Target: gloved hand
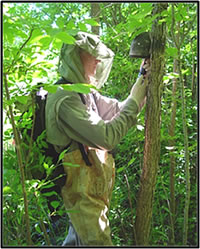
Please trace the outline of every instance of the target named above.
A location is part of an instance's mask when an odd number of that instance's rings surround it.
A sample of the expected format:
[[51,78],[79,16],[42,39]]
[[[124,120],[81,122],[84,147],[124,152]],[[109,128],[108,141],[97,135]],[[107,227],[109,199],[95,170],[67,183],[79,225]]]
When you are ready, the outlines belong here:
[[144,59],[141,64],[140,69],[138,76],[139,77],[142,75],[144,75],[144,77],[148,76],[150,68],[150,59],[148,58],[146,59]]
[[131,94],[130,92],[131,97],[135,100],[139,108],[139,112],[141,110],[145,102],[146,90],[147,82],[148,82],[146,78],[145,80],[143,75],[141,75],[137,80],[135,84],[133,86],[131,90]]

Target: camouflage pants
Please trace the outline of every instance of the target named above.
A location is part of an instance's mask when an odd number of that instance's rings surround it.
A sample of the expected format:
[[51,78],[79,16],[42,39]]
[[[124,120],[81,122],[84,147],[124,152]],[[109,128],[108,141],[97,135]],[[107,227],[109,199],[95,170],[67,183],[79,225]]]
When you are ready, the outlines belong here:
[[[109,220],[107,216],[115,177],[115,170],[114,161],[112,155],[105,151],[91,149],[93,150],[89,150],[88,157],[93,166],[88,167],[85,163],[79,150],[74,151],[66,154],[63,161],[65,171],[67,174],[67,180],[64,187],[62,189],[62,195],[66,210],[68,210],[70,219],[75,229],[78,234],[83,245],[112,245],[110,234]],[[74,166],[70,164],[75,164]],[[70,163],[68,166],[67,163]]]

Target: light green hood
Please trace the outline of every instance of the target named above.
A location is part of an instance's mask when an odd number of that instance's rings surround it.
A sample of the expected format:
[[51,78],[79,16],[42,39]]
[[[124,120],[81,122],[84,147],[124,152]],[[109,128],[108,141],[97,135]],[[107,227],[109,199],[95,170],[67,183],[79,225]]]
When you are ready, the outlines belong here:
[[84,70],[80,58],[79,51],[80,53],[80,48],[83,49],[94,56],[102,62],[98,63],[95,78],[95,83],[92,83],[99,89],[106,81],[109,75],[112,65],[114,54],[106,45],[101,42],[98,36],[94,35],[84,32],[78,32],[75,38],[76,38],[75,44],[71,45],[72,44],[63,44],[61,51],[59,62],[58,71],[61,75],[63,77],[73,83],[87,83],[87,82],[84,76]]

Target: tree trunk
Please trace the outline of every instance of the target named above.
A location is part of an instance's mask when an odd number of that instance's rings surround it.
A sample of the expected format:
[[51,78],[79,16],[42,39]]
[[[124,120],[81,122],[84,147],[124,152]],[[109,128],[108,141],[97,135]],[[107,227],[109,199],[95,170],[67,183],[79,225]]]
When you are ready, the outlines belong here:
[[[136,245],[148,245],[149,242],[150,228],[152,216],[152,210],[154,193],[158,166],[160,154],[160,123],[161,101],[161,97],[164,67],[164,54],[166,35],[166,26],[164,22],[159,23],[157,18],[152,26],[151,39],[151,74],[149,78],[149,85],[147,95],[146,115],[145,128],[145,134],[144,157],[143,166],[140,185],[139,193],[137,203],[135,228],[136,228]],[[158,3],[153,5],[153,15],[160,13],[167,8],[167,3]]]
[[[175,221],[175,179],[174,172],[176,163],[175,161],[175,157],[173,153],[175,144],[174,135],[175,137],[175,129],[176,107],[177,105],[176,98],[177,78],[174,78],[173,80],[172,95],[171,114],[171,120],[169,130],[169,136],[171,137],[169,141],[169,146],[173,148],[171,151],[172,152],[170,155],[170,221],[171,225],[170,240],[170,244],[174,245],[175,243],[174,227]],[[173,72],[177,72],[177,59],[174,59],[174,65]]]
[[[98,3],[91,3],[91,18],[95,18],[95,19],[99,24],[100,18],[99,19],[100,12],[100,4]],[[97,35],[101,34],[100,33],[100,26],[92,26],[92,32]]]

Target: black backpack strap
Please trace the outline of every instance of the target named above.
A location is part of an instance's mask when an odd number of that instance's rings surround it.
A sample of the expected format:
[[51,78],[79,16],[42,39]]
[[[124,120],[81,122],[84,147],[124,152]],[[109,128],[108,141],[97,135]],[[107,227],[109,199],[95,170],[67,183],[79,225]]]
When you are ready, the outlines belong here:
[[79,93],[79,95],[81,99],[83,104],[86,105],[86,102],[84,97],[83,94]]
[[[89,159],[88,156],[88,155],[84,146],[84,145],[78,142],[78,144],[80,151],[82,155],[82,157],[85,162],[87,166],[92,166],[92,164]],[[83,94],[79,93],[79,95],[84,105],[86,105],[86,102],[84,97]]]
[[88,156],[88,155],[85,149],[84,145],[78,142],[78,144],[80,151],[82,155],[83,160],[84,160],[87,166],[92,166],[92,164],[89,159]]
[[[80,151],[82,155],[82,157],[85,162],[87,166],[92,166],[92,164],[89,159],[88,156],[88,155],[84,146],[84,145],[78,142],[78,144]],[[86,102],[84,97],[83,94],[79,93],[79,95],[84,105],[86,105]]]

